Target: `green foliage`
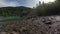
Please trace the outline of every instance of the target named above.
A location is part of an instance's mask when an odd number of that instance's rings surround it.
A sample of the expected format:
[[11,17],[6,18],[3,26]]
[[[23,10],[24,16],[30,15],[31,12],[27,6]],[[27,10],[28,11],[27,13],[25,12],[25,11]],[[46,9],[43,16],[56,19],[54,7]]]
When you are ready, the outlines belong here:
[[19,7],[4,7],[0,8],[0,16],[26,16],[24,14],[30,13],[28,12],[32,9],[30,8],[21,6]]
[[39,1],[39,6],[38,6],[35,8],[36,12],[37,15],[40,16],[52,15],[60,15],[60,1],[58,0],[55,1],[56,2],[43,3],[45,2],[41,3]]
[[60,15],[60,0],[56,0],[55,2],[44,3],[43,1],[43,3],[39,2],[39,6],[38,4],[36,8],[30,8],[21,6],[19,7],[6,7],[0,8],[0,16],[22,16],[20,17],[26,16],[24,17],[29,16],[27,17],[32,16],[32,17],[36,16],[40,16],[53,15]]

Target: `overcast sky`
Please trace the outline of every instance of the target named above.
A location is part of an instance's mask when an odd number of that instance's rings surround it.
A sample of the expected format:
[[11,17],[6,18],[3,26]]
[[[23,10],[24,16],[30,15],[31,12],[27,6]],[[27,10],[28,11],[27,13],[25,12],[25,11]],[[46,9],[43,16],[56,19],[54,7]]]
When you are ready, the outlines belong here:
[[40,2],[44,1],[46,3],[50,2],[48,1],[53,2],[54,0],[0,0],[0,7],[4,7],[11,6],[15,7],[16,6],[24,6],[31,7],[36,6],[36,3],[37,5],[39,1],[42,1]]

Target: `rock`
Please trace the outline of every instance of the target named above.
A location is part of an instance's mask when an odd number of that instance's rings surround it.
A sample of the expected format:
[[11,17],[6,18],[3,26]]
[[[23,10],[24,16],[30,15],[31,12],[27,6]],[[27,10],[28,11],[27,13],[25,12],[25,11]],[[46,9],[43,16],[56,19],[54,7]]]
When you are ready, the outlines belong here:
[[0,34],[9,34],[6,32],[1,32]]

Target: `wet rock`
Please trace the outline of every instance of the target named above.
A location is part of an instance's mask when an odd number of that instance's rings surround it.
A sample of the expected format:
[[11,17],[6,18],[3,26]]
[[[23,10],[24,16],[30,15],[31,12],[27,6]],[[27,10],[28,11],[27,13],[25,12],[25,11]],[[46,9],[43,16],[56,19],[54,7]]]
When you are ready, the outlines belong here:
[[46,22],[46,19],[44,18],[41,19],[42,22]]
[[53,23],[49,22],[44,23],[47,25],[51,25]]

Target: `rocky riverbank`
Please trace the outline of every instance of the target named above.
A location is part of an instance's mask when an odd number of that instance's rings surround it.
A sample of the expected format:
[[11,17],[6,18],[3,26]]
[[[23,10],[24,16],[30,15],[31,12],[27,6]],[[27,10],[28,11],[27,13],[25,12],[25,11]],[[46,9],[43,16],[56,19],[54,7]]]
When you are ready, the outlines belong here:
[[1,22],[2,24],[0,26],[0,34],[60,34],[60,16],[43,16],[41,17],[33,18],[26,20],[21,21],[17,21],[5,22]]

